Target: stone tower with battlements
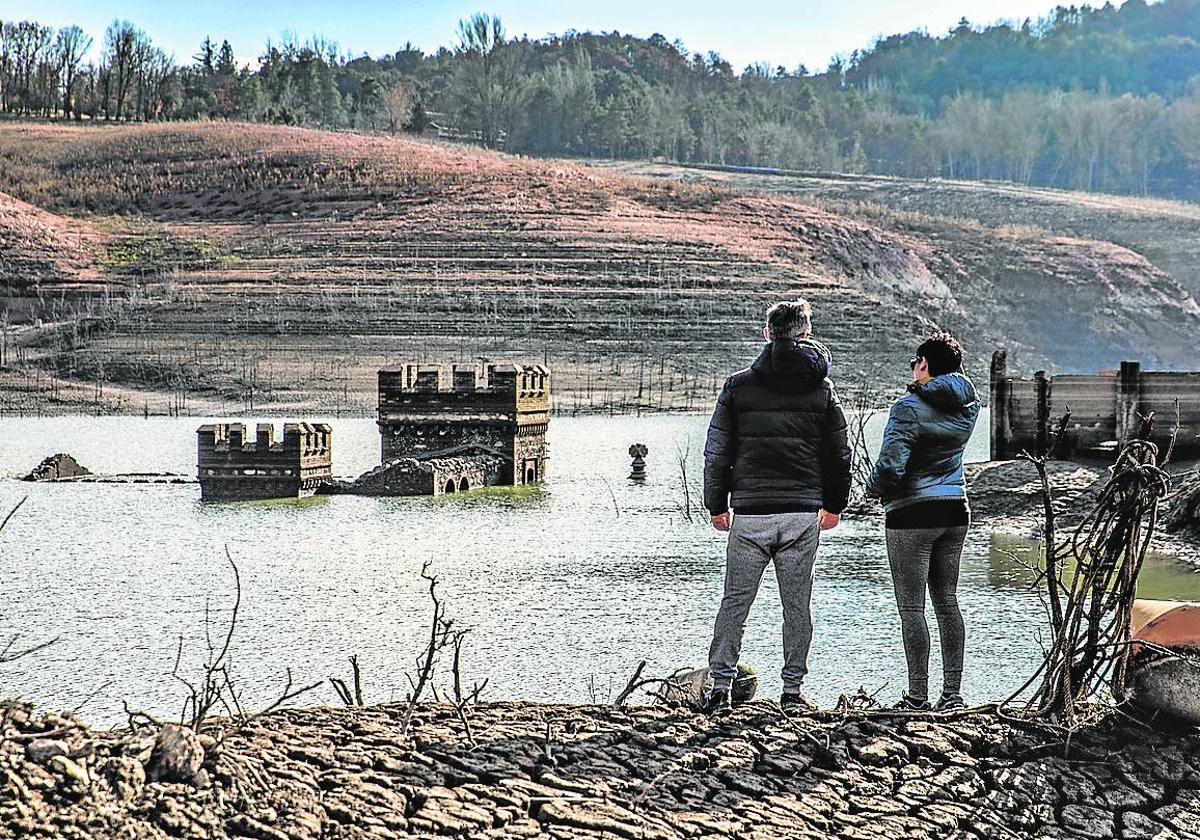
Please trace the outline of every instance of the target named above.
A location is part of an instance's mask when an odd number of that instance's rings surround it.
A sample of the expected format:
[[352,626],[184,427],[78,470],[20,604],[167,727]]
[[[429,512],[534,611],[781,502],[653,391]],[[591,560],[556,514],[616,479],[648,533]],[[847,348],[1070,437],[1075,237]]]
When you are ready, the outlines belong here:
[[245,424],[204,424],[197,430],[198,454],[197,471],[203,500],[248,500],[310,496],[323,484],[331,480],[332,456],[332,430],[328,424],[285,423],[283,441],[276,442],[274,424],[258,423],[255,439],[247,440]]
[[476,454],[498,456],[504,460],[495,483],[512,485],[540,483],[545,477],[547,456],[546,437],[550,414],[550,370],[540,365],[501,364],[444,366],[406,364],[378,371],[378,425],[381,436],[381,456],[384,463],[403,458],[425,459]]

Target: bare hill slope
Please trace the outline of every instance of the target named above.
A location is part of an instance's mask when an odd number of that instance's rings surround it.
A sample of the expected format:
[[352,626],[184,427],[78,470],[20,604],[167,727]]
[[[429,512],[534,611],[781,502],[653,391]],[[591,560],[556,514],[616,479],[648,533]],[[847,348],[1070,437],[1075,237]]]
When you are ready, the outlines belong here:
[[0,279],[9,286],[22,287],[45,281],[61,283],[96,278],[93,249],[99,238],[85,225],[72,222],[0,192]]
[[851,385],[872,376],[898,386],[915,337],[937,322],[961,333],[980,373],[994,344],[1005,343],[1036,361],[1093,367],[1134,355],[1152,364],[1195,365],[1200,309],[1178,283],[1137,254],[1104,242],[1025,231],[998,233],[978,224],[843,211],[732,184],[688,184],[674,178],[645,178],[564,162],[520,159],[461,146],[274,126],[221,124],[89,127],[0,125],[0,189],[52,213],[83,219],[104,243],[98,261],[107,298],[97,317],[80,318],[88,292],[70,284],[77,310],[56,313],[63,326],[30,336],[30,359],[69,378],[129,385],[263,408],[368,409],[377,365],[402,358],[472,359],[480,355],[542,357],[558,372],[559,409],[617,404],[656,408],[705,408],[724,374],[753,355],[762,310],[780,296],[804,294],[817,310],[817,331],[835,350],[837,378]]

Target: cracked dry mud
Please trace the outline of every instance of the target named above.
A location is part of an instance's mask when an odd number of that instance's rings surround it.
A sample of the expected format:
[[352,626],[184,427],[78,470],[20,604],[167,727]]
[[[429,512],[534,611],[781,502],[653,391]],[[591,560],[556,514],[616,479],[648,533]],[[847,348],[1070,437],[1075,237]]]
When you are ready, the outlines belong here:
[[449,705],[421,706],[408,739],[399,736],[403,705],[284,710],[259,717],[239,730],[215,721],[197,741],[204,746],[204,761],[191,782],[156,782],[155,730],[61,733],[73,720],[60,715],[32,715],[26,705],[11,705],[8,739],[0,747],[0,836],[86,838],[395,838],[421,836],[564,838],[661,838],[715,836],[747,838],[1160,838],[1200,837],[1200,736],[1194,731],[1154,731],[1114,713],[1073,736],[1069,752],[1056,738],[985,711],[909,717],[890,713],[785,717],[771,704],[758,702],[713,719],[661,707],[614,707],[492,703],[472,711],[473,746]]

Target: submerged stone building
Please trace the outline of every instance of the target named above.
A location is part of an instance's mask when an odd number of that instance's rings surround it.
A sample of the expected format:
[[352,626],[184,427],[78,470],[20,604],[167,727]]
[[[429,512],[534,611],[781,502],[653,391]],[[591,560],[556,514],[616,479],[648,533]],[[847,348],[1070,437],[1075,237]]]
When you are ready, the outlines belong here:
[[310,496],[332,478],[332,431],[329,424],[285,423],[283,441],[276,442],[274,424],[258,423],[254,440],[246,440],[246,426],[240,423],[226,424],[205,424],[197,430],[198,450],[198,475],[202,500],[247,500]]
[[448,369],[434,365],[407,364],[378,371],[378,425],[381,436],[381,467],[363,476],[356,484],[362,491],[398,495],[444,494],[497,485],[521,485],[539,483],[545,478],[547,456],[546,437],[550,413],[550,371],[543,366],[510,364],[456,365]]

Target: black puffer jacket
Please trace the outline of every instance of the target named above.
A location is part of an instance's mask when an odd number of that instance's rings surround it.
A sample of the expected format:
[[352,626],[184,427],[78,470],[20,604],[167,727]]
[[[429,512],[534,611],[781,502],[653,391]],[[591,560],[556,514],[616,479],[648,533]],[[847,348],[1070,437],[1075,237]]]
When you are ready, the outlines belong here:
[[850,489],[851,453],[848,443],[846,417],[828,375],[831,357],[827,349],[814,340],[780,340],[767,344],[752,365],[728,378],[720,395],[709,427],[705,449],[704,502],[712,515],[732,509],[758,508],[841,512],[847,503]]

